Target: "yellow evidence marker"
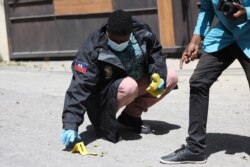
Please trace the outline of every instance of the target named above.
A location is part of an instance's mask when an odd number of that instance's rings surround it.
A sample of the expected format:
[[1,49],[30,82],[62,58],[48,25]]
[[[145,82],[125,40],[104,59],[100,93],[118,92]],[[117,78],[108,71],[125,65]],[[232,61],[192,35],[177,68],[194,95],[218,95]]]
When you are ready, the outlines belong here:
[[152,81],[148,88],[146,90],[147,92],[151,94],[151,95],[155,97],[160,98],[161,96],[165,91],[165,89],[162,91],[160,91],[157,89],[161,82],[161,78],[160,78],[159,74],[155,73],[153,75],[152,73],[151,79],[152,77]]
[[74,153],[78,153],[78,151],[81,155],[85,156],[86,155],[91,155],[95,156],[98,154],[93,152],[88,152],[83,142],[78,142],[80,143],[76,143],[71,152]]

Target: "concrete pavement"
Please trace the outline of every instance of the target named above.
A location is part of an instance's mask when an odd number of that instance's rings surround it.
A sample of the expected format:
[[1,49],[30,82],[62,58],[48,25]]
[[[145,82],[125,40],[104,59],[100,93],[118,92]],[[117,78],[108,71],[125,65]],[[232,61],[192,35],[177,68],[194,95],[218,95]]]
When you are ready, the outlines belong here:
[[[18,62],[4,63],[0,64],[0,167],[60,167],[75,167],[79,166],[92,167],[158,167],[169,166],[159,163],[160,157],[169,153],[175,150],[185,143],[185,139],[187,135],[188,115],[189,87],[188,82],[197,61],[191,64],[185,65],[183,70],[178,69],[179,60],[173,59],[168,59],[167,62],[169,67],[176,69],[179,77],[179,89],[172,92],[158,104],[150,108],[148,112],[143,115],[145,122],[151,125],[154,131],[154,134],[142,135],[134,134],[123,129],[122,133],[124,140],[116,144],[111,143],[101,139],[96,138],[95,133],[86,115],[85,122],[81,125],[79,130],[88,150],[99,154],[96,156],[82,156],[63,151],[64,148],[59,139],[61,128],[61,116],[64,99],[64,94],[71,80],[70,61],[52,62]],[[208,160],[206,164],[202,165],[175,165],[176,167],[183,166],[187,167],[192,166],[217,167],[225,166],[230,167],[246,167],[250,166],[250,94],[248,84],[243,71],[240,67],[239,63],[235,62],[230,68],[225,71],[211,89],[207,132],[208,154]]]

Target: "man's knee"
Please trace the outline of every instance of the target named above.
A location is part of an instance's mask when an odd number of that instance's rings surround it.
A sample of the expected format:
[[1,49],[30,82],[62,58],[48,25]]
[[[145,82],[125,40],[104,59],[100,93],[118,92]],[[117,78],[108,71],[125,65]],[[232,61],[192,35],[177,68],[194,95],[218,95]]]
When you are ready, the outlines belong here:
[[172,89],[176,87],[178,82],[178,77],[175,71],[176,70],[174,70],[170,68],[168,69],[167,80],[167,87],[171,87]]
[[138,85],[136,81],[132,78],[131,77],[128,77],[124,78],[119,86],[118,91],[118,101],[122,101],[126,103],[128,103],[134,100],[138,95]]
[[138,85],[136,81],[132,78],[130,77],[126,77],[122,82],[120,86],[119,87],[121,86],[121,88],[123,91],[123,92],[126,96],[130,96],[134,95],[137,96],[138,94]]

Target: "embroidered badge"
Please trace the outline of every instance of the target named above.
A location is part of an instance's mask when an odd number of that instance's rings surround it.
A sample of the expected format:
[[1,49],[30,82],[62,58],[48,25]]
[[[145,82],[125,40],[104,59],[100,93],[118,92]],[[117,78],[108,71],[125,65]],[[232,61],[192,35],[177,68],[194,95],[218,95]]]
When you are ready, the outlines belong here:
[[76,60],[74,64],[74,68],[75,70],[84,74],[87,72],[88,64],[83,62],[79,61]]
[[110,79],[112,76],[112,68],[109,66],[105,66],[104,69],[105,79]]

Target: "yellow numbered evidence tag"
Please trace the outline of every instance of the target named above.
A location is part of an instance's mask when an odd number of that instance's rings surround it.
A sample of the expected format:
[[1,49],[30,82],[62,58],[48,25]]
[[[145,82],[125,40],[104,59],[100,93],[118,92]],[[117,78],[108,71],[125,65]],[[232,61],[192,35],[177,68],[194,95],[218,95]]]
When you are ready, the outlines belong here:
[[158,91],[157,89],[160,84],[161,80],[159,74],[155,73],[153,75],[152,73],[151,79],[152,77],[152,81],[148,88],[146,90],[147,92],[151,94],[151,95],[155,97],[160,98],[162,94],[163,94],[165,90],[163,91]]
[[74,153],[78,153],[78,152],[82,155],[91,155],[95,156],[98,154],[93,152],[88,152],[83,142],[78,142],[80,143],[76,143],[71,152]]

